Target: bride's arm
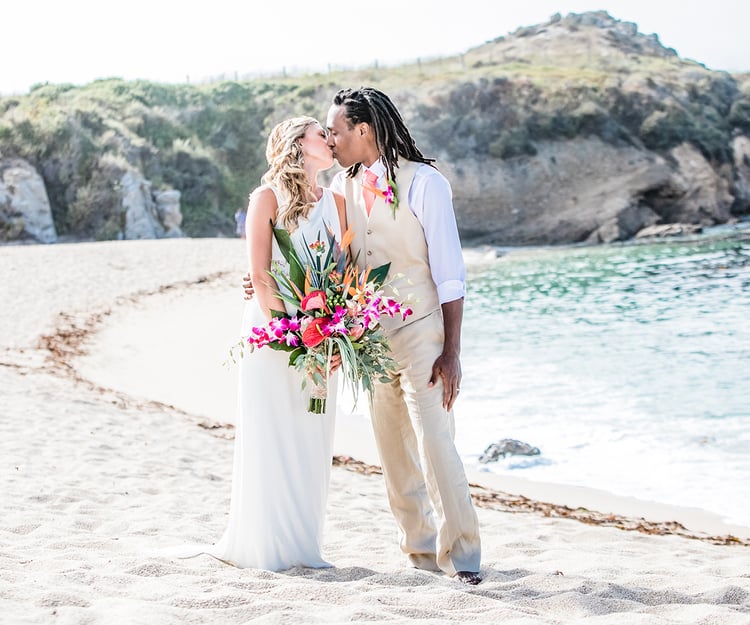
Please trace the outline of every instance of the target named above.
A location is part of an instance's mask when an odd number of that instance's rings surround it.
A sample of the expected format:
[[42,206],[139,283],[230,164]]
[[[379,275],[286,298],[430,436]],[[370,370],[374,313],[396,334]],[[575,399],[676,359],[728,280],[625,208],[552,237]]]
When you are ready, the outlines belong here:
[[277,203],[273,191],[267,187],[260,187],[251,193],[246,220],[246,239],[250,265],[250,274],[254,291],[254,295],[266,317],[270,320],[271,316],[271,310],[284,310],[284,304],[276,295],[277,285],[269,273],[271,266],[273,233],[271,224],[276,221]]

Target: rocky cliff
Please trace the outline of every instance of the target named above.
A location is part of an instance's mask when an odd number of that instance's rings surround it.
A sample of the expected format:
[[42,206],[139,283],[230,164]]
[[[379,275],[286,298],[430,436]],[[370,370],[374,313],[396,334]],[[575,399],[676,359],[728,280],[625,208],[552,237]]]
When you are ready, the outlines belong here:
[[[459,228],[465,241],[512,245],[623,240],[661,224],[685,223],[698,226],[723,223],[750,212],[750,77],[712,71],[697,62],[681,59],[654,36],[640,34],[635,24],[617,20],[603,12],[553,16],[548,23],[520,29],[455,57],[397,67],[197,86],[102,80],[85,86],[41,85],[25,96],[0,98],[0,172],[22,163],[42,181],[49,207],[36,191],[23,196],[0,192],[0,238],[32,237],[44,242],[54,240],[54,232],[86,238],[124,238],[232,234],[232,216],[264,172],[264,138],[273,123],[293,114],[325,115],[332,94],[342,86],[374,85],[390,93],[425,153],[434,156],[453,184]],[[39,226],[41,214],[51,214],[52,226]],[[31,196],[39,199],[39,205],[30,209]]]

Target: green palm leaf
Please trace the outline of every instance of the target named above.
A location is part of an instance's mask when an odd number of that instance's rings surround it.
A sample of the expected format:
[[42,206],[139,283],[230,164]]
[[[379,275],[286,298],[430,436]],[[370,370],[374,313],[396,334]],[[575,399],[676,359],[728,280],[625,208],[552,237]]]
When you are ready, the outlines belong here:
[[304,292],[305,274],[305,269],[302,262],[293,246],[289,232],[287,230],[279,228],[273,228],[273,232],[282,254],[290,266],[289,277],[292,282],[296,285],[301,292]]

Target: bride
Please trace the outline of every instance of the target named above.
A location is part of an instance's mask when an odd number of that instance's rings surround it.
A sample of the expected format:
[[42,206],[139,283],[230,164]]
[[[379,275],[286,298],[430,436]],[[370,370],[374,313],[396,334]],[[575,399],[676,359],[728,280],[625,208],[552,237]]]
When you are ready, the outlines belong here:
[[[288,366],[288,353],[262,348],[245,355],[240,362],[239,407],[235,439],[231,500],[228,524],[222,538],[210,551],[211,555],[233,565],[279,571],[295,566],[316,567],[331,566],[321,556],[321,543],[332,458],[334,419],[336,408],[336,380],[329,380],[330,391],[325,414],[307,413],[309,384],[302,390],[302,373]],[[287,229],[301,256],[305,242],[326,241],[325,230],[330,228],[339,242],[346,227],[344,198],[317,184],[317,172],[330,168],[334,162],[325,131],[314,118],[296,117],[280,123],[270,133],[266,150],[269,168],[262,178],[263,184],[251,193],[246,221],[246,238],[255,297],[246,303],[242,332],[245,337],[252,327],[264,325],[271,319],[271,310],[281,310],[285,305],[276,294],[279,287],[268,273],[273,263],[285,268],[286,264],[273,236],[272,225]]]

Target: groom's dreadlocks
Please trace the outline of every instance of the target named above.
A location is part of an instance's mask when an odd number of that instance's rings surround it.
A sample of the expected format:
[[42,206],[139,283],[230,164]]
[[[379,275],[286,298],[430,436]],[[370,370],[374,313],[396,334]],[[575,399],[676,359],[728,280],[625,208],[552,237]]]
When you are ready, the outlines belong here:
[[[395,105],[385,93],[370,87],[362,87],[358,89],[342,89],[334,96],[333,105],[345,107],[347,119],[353,124],[368,123],[375,132],[376,145],[384,162],[388,179],[394,180],[399,157],[412,161],[432,165],[435,159],[425,157],[416,145]],[[356,174],[360,167],[358,162],[347,170],[347,175],[351,177]]]

